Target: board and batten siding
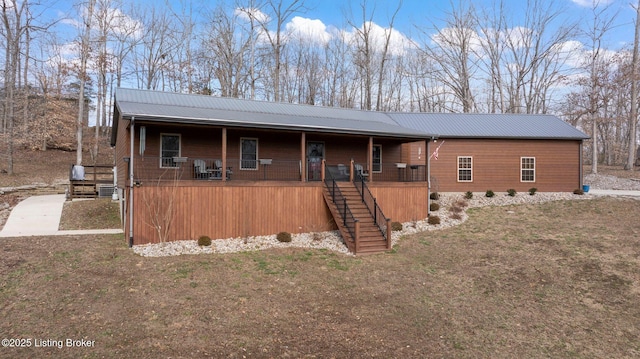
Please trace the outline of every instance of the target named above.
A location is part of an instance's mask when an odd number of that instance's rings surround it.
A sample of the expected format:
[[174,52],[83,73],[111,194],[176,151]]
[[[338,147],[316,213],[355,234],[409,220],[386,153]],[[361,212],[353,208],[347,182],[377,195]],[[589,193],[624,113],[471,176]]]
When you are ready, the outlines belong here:
[[[441,142],[445,141],[438,152],[438,160],[432,158],[430,163],[432,187],[432,192],[483,192],[490,189],[497,193],[513,189],[519,192],[524,192],[534,187],[543,192],[570,192],[581,187],[581,141],[575,140],[467,139],[449,139],[445,138],[431,144],[429,151],[433,152]],[[472,182],[458,182],[458,176],[457,160],[459,156],[472,156]],[[522,157],[535,157],[535,182],[522,182],[520,176],[520,162]]]
[[[155,230],[151,225],[154,209],[160,203],[166,209],[170,202],[174,213],[168,240],[192,240],[204,235],[217,239],[276,234],[281,231],[296,233],[315,232],[337,230],[335,224],[323,197],[323,183],[298,183],[258,182],[242,184],[215,184],[191,181],[194,184],[180,183],[176,186],[142,186],[134,188],[134,244],[156,243],[160,240]],[[426,218],[428,206],[426,182],[401,184],[372,184],[370,188],[386,216],[395,221],[404,222]],[[161,209],[160,215],[167,213]]]
[[136,212],[134,227],[134,244],[159,242],[158,235],[152,226],[153,208],[162,197],[164,209],[171,201],[173,210],[173,219],[168,237],[169,240],[192,240],[204,235],[217,239],[275,234],[282,231],[297,233],[336,230],[335,225],[322,196],[322,187],[318,184],[294,183],[285,185],[264,183],[247,185],[143,186],[134,189],[134,207]]

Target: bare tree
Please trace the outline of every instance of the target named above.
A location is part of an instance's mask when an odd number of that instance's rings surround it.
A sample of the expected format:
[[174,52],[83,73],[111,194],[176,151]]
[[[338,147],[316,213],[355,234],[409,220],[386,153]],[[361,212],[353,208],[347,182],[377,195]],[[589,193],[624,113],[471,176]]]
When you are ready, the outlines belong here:
[[[259,25],[262,29],[262,35],[267,41],[272,51],[271,55],[273,60],[272,76],[273,96],[275,102],[281,101],[281,87],[282,53],[287,41],[284,26],[286,22],[294,14],[301,12],[305,10],[304,0],[294,0],[287,3],[283,0],[269,0],[265,2],[265,7],[269,9],[271,17],[270,19],[257,19]],[[271,31],[270,27],[273,22],[275,29]]]
[[475,111],[475,97],[473,93],[471,81],[477,70],[477,60],[473,55],[473,46],[477,44],[476,21],[475,11],[472,5],[466,1],[460,3],[457,8],[451,3],[452,10],[448,15],[445,28],[436,28],[436,35],[432,36],[424,45],[422,49],[428,61],[433,61],[437,66],[432,76],[446,87],[459,102],[464,113]]
[[627,170],[631,170],[634,168],[637,143],[638,100],[638,67],[640,64],[639,54],[640,30],[640,0],[639,0],[636,7],[636,13],[635,30],[633,50],[631,66],[631,97],[630,101],[631,109],[629,119],[629,141],[627,161],[625,168]]
[[80,66],[78,72],[79,85],[78,106],[78,112],[76,134],[77,142],[76,165],[82,165],[83,135],[85,107],[85,85],[87,77],[87,62],[90,55],[90,45],[93,13],[96,0],[89,0],[87,9],[84,18],[80,43],[80,51],[79,55],[80,61]]
[[22,42],[23,36],[27,36],[26,41],[29,42],[28,32],[29,20],[29,5],[28,1],[24,1],[19,4],[14,1],[1,0],[0,7],[3,29],[2,34],[5,39],[5,63],[4,74],[5,100],[3,116],[3,129],[6,134],[7,148],[7,173],[13,174],[14,130],[16,111],[16,107],[18,87],[22,49]]

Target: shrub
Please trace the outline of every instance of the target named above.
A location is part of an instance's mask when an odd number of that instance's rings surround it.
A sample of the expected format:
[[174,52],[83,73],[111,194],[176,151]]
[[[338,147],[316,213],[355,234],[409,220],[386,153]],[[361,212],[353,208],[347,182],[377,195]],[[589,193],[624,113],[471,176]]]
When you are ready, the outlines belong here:
[[280,242],[287,242],[285,243],[291,242],[292,238],[290,233],[288,232],[286,232],[282,231],[284,232],[279,232],[277,235],[277,240]]
[[428,223],[432,225],[437,225],[441,223],[440,218],[439,216],[432,216],[428,217]]
[[507,192],[508,195],[512,197],[514,197],[517,193],[515,189],[508,189]]
[[490,198],[495,196],[495,193],[491,190],[487,190],[485,194],[486,197]]
[[573,192],[574,194],[579,195],[584,195],[584,193],[583,189],[577,188],[579,189],[575,189]]
[[440,198],[440,194],[439,196],[438,192],[432,192],[430,195],[430,199],[433,200],[438,200]]
[[469,191],[467,191],[464,196],[465,198],[469,200],[473,198],[473,192]]
[[462,208],[466,208],[468,206],[468,202],[465,200],[460,199],[462,200],[457,200],[454,205]]
[[440,209],[440,205],[437,203],[432,202],[430,205],[430,211],[438,211]]
[[533,196],[537,191],[537,188],[531,188],[528,190],[529,194]]
[[450,218],[456,220],[460,220],[462,219],[462,215],[459,213],[452,213],[450,216]]
[[212,241],[210,237],[203,235],[198,238],[197,242],[199,246],[210,246],[212,243]]
[[460,206],[453,204],[449,209],[450,212],[455,213],[459,213],[463,212],[463,208],[460,207]]
[[398,222],[392,222],[391,225],[391,230],[394,231],[400,231],[404,228],[403,227],[402,223]]

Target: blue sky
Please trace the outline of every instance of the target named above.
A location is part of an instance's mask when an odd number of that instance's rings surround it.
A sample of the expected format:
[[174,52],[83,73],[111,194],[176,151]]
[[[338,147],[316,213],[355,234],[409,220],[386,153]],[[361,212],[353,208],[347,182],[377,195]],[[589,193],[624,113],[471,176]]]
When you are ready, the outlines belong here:
[[[420,36],[422,31],[433,33],[433,27],[443,27],[443,20],[451,10],[451,4],[457,5],[460,0],[403,0],[394,27],[409,38],[416,38]],[[306,0],[305,4],[310,8],[307,12],[296,15],[304,18],[320,20],[326,27],[347,28],[346,20],[352,13],[353,21],[358,22],[362,21],[360,1],[328,0]],[[606,48],[616,50],[625,44],[630,44],[633,40],[633,22],[636,14],[629,4],[636,0],[596,0],[603,6],[609,3],[612,13],[618,13],[614,28],[609,32],[604,44]],[[576,20],[583,26],[587,26],[591,15],[591,5],[594,0],[553,0],[546,3],[554,3],[554,7],[565,10],[564,15],[568,21]],[[374,22],[383,27],[387,27],[391,16],[399,1],[368,0],[368,10],[375,9],[373,18]],[[78,1],[68,0],[59,0],[52,3],[51,10],[46,12],[46,16],[55,17],[65,13],[76,17],[76,11],[72,6]],[[523,5],[526,0],[505,0],[506,7],[514,25],[522,21],[525,9]],[[194,8],[213,7],[217,1],[195,0],[190,2],[186,0],[168,0],[175,7],[179,7],[181,3],[190,3]],[[493,8],[498,0],[474,0],[473,5],[477,8]],[[163,0],[120,0],[128,8],[131,4],[154,3],[159,4]]]

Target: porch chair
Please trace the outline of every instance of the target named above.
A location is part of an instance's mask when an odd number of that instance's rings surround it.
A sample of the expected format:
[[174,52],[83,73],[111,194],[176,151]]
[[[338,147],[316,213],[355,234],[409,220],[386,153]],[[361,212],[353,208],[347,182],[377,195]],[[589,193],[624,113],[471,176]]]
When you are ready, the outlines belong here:
[[370,173],[365,172],[362,165],[360,164],[354,164],[354,168],[355,174],[366,180],[368,178],[369,174]]
[[204,160],[200,159],[195,159],[193,163],[194,167],[194,178],[197,179],[208,179],[209,175],[209,173],[207,170],[206,163]]
[[340,179],[347,179],[349,178],[349,174],[347,170],[347,167],[343,164],[339,164],[337,165],[338,171],[338,175]]
[[[214,177],[220,179],[222,176],[223,169],[222,166],[222,162],[220,159],[216,159],[215,161],[214,159]],[[233,174],[232,169],[233,168],[228,166],[226,170],[226,178],[227,180],[231,179],[231,175]]]

